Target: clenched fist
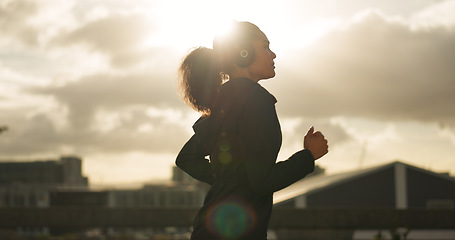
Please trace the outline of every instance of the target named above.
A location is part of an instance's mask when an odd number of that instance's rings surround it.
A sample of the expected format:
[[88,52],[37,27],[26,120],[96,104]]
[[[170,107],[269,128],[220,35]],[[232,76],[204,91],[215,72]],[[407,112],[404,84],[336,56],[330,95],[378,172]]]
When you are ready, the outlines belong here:
[[325,138],[323,134],[319,131],[314,132],[314,127],[311,127],[308,131],[304,138],[304,148],[309,150],[312,154],[315,160],[316,160],[328,153],[328,142]]

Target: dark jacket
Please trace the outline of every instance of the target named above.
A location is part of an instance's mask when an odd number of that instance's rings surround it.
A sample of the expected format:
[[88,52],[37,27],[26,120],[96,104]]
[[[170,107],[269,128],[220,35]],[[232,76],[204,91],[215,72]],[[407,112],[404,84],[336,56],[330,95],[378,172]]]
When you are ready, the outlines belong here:
[[314,170],[314,158],[308,150],[301,150],[285,161],[276,162],[277,156],[281,146],[282,138],[280,125],[275,110],[276,99],[265,89],[257,83],[251,80],[242,78],[231,80],[221,86],[219,101],[209,117],[201,117],[193,126],[195,133],[181,150],[176,160],[177,166],[196,179],[208,183],[211,187],[204,201],[204,205],[198,213],[194,223],[194,227],[191,239],[198,240],[227,239],[265,239],[272,208],[273,193],[301,179]]

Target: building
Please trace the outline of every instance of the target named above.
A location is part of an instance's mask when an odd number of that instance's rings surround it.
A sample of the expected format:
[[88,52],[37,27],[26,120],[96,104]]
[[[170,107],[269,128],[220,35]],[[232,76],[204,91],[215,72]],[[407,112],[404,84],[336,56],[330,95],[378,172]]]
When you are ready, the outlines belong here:
[[82,162],[81,158],[68,156],[66,157],[62,157],[58,160],[37,161],[29,162],[0,162],[0,185],[4,186],[17,183],[34,185],[38,184],[43,185],[48,185],[70,187],[88,187],[88,179],[82,175]]
[[77,157],[62,157],[58,160],[54,160],[27,162],[0,162],[0,207],[49,207],[49,193],[60,189],[88,189],[88,178],[82,175],[82,160]]
[[82,191],[84,192],[78,191],[55,191],[50,193],[50,207],[71,207],[75,206],[94,207],[108,207],[108,191]]
[[453,209],[455,206],[455,178],[451,177],[445,173],[437,173],[413,166],[400,162],[394,162],[387,164],[370,168],[348,172],[330,175],[320,175],[304,179],[276,193],[274,197],[274,204],[278,207],[312,208],[329,207],[352,208],[395,208],[399,209],[418,208],[444,208]]
[[[188,208],[193,208],[202,206],[208,187],[208,185],[198,182],[179,169],[174,167],[173,172],[172,181],[166,183],[156,184],[147,184],[138,189],[108,189],[101,191],[58,191],[50,193],[50,206],[67,207],[81,206],[119,208]],[[90,229],[89,232],[98,232],[99,235],[108,235],[112,237],[128,234],[137,235],[159,236],[165,239],[187,239],[189,228],[177,228],[173,227],[168,229],[158,228],[135,229],[133,228],[118,228],[109,227],[105,228]],[[65,227],[54,228],[49,229],[50,234],[55,235],[87,231],[87,229]]]
[[103,191],[93,191],[89,189],[88,179],[82,175],[82,159],[75,157],[62,157],[58,160],[39,161],[29,162],[0,162],[0,207],[40,207],[63,206],[98,206],[127,208],[154,207],[198,207],[202,205],[206,193],[208,189],[208,185],[198,182],[176,167],[174,167],[172,181],[162,184],[148,184],[139,189],[107,189]]
[[[101,191],[94,191],[87,188],[63,188],[55,189],[51,192],[42,196],[49,199],[49,206],[93,206],[117,208],[158,208],[167,207],[171,208],[176,207],[198,207],[202,206],[206,194],[208,190],[208,185],[200,182],[194,179],[176,167],[174,167],[173,172],[172,181],[158,184],[145,184],[142,188],[134,189],[105,189]],[[75,177],[73,173],[73,180]]]
[[[389,164],[348,172],[329,175],[318,175],[306,178],[274,194],[274,203],[276,208],[287,207],[302,209],[303,208],[378,208],[411,209],[455,209],[455,179],[445,173],[437,173],[400,162],[394,162]],[[327,230],[321,231],[309,229],[304,229],[285,232],[280,232],[276,234],[287,236],[291,234],[302,236],[311,236],[304,239],[351,239],[360,240],[383,239],[404,239],[403,235],[407,234],[408,239],[435,239],[442,240],[455,239],[455,229],[434,230],[416,229],[408,229],[404,225],[401,229],[391,229],[333,230]]]
[[161,184],[146,184],[140,189],[110,190],[108,192],[108,207],[121,207],[123,208],[139,207],[198,207],[202,206],[206,194],[208,190],[208,185],[200,182],[191,177],[175,166],[173,169],[172,182]]

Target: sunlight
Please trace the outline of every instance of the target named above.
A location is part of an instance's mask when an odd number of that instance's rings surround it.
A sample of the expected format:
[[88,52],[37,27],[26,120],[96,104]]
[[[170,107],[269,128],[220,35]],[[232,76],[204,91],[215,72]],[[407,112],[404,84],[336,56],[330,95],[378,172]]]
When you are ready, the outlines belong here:
[[[149,14],[158,14],[155,19],[159,19],[159,23],[157,24],[158,34],[154,34],[146,40],[148,45],[163,47],[163,46],[172,48],[183,54],[195,47],[202,46],[211,48],[213,39],[217,34],[227,30],[233,21],[249,21],[259,26],[268,37],[271,42],[272,50],[279,54],[305,47],[314,42],[339,24],[340,20],[333,18],[324,18],[303,22],[298,22],[286,16],[286,6],[266,1],[249,1],[247,2],[238,0],[217,2],[216,4],[209,0],[198,0],[194,1],[179,1],[177,8],[175,2],[169,1],[165,1],[159,2],[159,7]],[[251,9],[256,9],[260,5],[261,11],[251,12]]]
[[[172,170],[172,166],[174,166],[175,154],[154,154],[138,151],[130,152],[110,154],[98,154],[86,156],[84,161],[83,170],[84,174],[90,176],[91,186],[96,187],[110,186],[110,184],[115,184],[116,186],[121,188],[127,186],[139,187],[146,182],[160,180],[171,179]],[[162,170],[166,168],[166,172]],[[130,174],[125,174],[126,171]]]
[[[220,30],[228,27],[233,20],[228,14],[221,14],[221,9],[227,12],[231,12],[224,7],[220,7],[220,10],[214,8],[212,1],[206,0],[200,0],[196,1],[178,1],[178,8],[173,1],[160,1],[158,9],[150,14],[159,14],[156,19],[159,19],[158,30],[158,34],[155,34],[146,40],[148,45],[163,46],[169,46],[181,52],[185,52],[192,48],[200,46],[211,47],[213,38]],[[206,7],[199,7],[201,6],[208,6]]]

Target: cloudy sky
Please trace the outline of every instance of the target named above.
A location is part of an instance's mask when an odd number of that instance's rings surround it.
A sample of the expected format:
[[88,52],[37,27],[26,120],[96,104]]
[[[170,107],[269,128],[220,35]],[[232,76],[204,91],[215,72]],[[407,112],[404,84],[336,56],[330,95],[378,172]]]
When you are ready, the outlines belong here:
[[195,0],[191,1],[117,0],[0,0],[0,126],[7,125],[9,129],[0,135],[0,161],[19,161],[57,159],[63,155],[77,155],[84,159],[83,172],[94,186],[131,184],[169,179],[176,153],[192,134],[191,125],[199,116],[181,101],[176,89],[178,65],[190,48],[200,46],[210,47],[214,34],[233,20],[246,20],[257,24],[267,35],[276,54],[277,77],[259,82],[278,98],[277,109],[283,128],[283,146],[279,159],[284,159],[301,148],[303,136],[311,125],[322,131],[329,141],[330,153],[317,162],[330,173],[373,166],[397,160],[433,171],[455,173],[455,1],[405,0],[300,0],[259,1],[231,0],[227,1]]

